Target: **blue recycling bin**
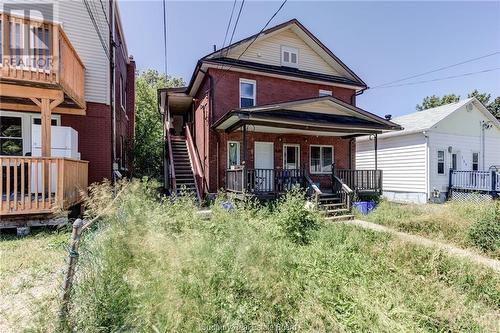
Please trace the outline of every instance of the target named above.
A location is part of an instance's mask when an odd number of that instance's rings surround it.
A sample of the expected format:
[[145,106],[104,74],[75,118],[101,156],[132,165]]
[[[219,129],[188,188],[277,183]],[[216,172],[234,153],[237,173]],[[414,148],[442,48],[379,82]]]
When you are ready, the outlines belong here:
[[375,203],[372,199],[371,201],[361,201],[353,202],[352,206],[360,213],[363,215],[366,215],[375,208]]

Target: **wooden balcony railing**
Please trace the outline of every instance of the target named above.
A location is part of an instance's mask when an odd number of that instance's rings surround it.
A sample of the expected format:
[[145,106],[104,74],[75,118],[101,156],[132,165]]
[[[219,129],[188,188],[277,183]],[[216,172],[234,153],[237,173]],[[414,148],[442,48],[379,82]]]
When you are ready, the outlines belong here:
[[87,193],[88,179],[88,162],[84,161],[57,157],[52,158],[32,157],[6,157],[0,156],[0,216],[28,214],[43,214],[55,212],[60,209],[64,210],[82,201],[83,197]]
[[382,192],[382,170],[363,170],[341,169],[336,169],[334,165],[332,168],[332,175],[337,177],[344,183],[353,191],[357,193],[367,192],[380,193]]
[[237,166],[232,169],[228,169],[226,172],[226,189],[229,191],[239,193],[243,192],[259,194],[273,194],[282,193],[292,189],[295,186],[299,186],[305,189],[307,181],[305,177],[306,170],[300,169],[289,170],[285,169],[247,169],[241,166]]
[[1,67],[1,79],[7,81],[14,81],[21,84],[44,85],[59,88],[81,108],[85,108],[84,84],[85,80],[85,68],[81,60],[61,27],[58,23],[35,20],[0,13],[0,33],[2,44],[0,49]]

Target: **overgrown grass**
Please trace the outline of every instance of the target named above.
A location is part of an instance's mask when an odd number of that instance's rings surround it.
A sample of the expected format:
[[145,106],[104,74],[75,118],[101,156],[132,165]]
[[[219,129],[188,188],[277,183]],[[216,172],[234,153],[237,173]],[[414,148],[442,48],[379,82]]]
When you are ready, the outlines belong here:
[[11,234],[0,234],[0,332],[43,332],[54,331],[57,326],[57,318],[58,304],[62,273],[67,255],[66,247],[68,243],[69,235],[66,229],[62,230],[47,229],[39,230],[32,229],[32,234],[21,238]]
[[[380,234],[341,224],[332,224],[309,229],[307,244],[290,237],[276,220],[278,216],[284,220],[301,214],[293,213],[287,217],[282,209],[286,203],[273,208],[261,207],[250,201],[230,205],[224,204],[228,199],[221,196],[212,205],[212,220],[200,220],[190,198],[158,201],[152,189],[138,183],[127,184],[114,208],[84,240],[70,320],[77,331],[192,332],[251,330],[315,332],[348,331],[404,331],[421,332],[456,331],[493,331],[500,326],[500,277],[489,270],[450,258],[438,251],[405,244],[385,234]],[[110,204],[108,186],[93,189],[91,214],[95,214]]]
[[360,218],[369,221],[392,227],[400,231],[416,234],[454,244],[460,247],[477,249],[496,259],[500,259],[500,202],[472,203],[465,203],[451,202],[443,204],[431,204],[423,205],[391,203],[383,200],[373,212]]

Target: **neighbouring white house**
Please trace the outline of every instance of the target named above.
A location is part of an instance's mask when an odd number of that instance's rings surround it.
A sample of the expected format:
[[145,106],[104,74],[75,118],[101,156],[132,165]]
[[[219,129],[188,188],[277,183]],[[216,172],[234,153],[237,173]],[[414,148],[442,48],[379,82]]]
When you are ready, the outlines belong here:
[[461,101],[434,108],[416,112],[392,119],[392,121],[402,126],[403,130],[394,132],[379,134],[377,138],[377,152],[375,152],[375,136],[364,136],[356,139],[356,169],[374,169],[376,163],[378,169],[383,170],[383,192],[385,197],[392,201],[422,203],[444,201],[448,190],[450,169],[457,170],[486,171],[493,167],[500,167],[500,122],[475,98],[470,98]]

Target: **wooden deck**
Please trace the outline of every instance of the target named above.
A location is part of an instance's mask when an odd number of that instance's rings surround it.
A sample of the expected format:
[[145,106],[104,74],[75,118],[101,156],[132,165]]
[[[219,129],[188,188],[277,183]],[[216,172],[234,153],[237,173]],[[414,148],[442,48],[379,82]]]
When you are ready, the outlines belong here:
[[[60,24],[15,16],[0,12],[0,22],[2,34],[2,63],[0,67],[2,89],[1,96],[9,97],[0,103],[1,109],[32,111],[39,111],[39,108],[30,102],[31,91],[35,89],[61,90],[64,94],[60,110],[69,112],[73,109],[80,114],[85,111],[85,68],[82,61],[73,47]],[[22,36],[23,45],[16,45],[20,40],[9,40],[17,34]],[[15,93],[7,94],[14,89]]]
[[[454,193],[474,193],[486,195],[491,198],[496,199],[500,197],[500,171],[495,170],[485,171],[466,171],[450,170],[449,176],[448,197],[453,199]],[[467,197],[462,194],[462,199],[467,199]],[[455,195],[455,197],[460,197],[459,195]]]
[[82,201],[87,192],[88,180],[88,162],[84,161],[65,158],[51,157],[46,158],[40,157],[0,157],[0,218],[13,218],[22,216],[51,214],[61,210],[66,210]]

